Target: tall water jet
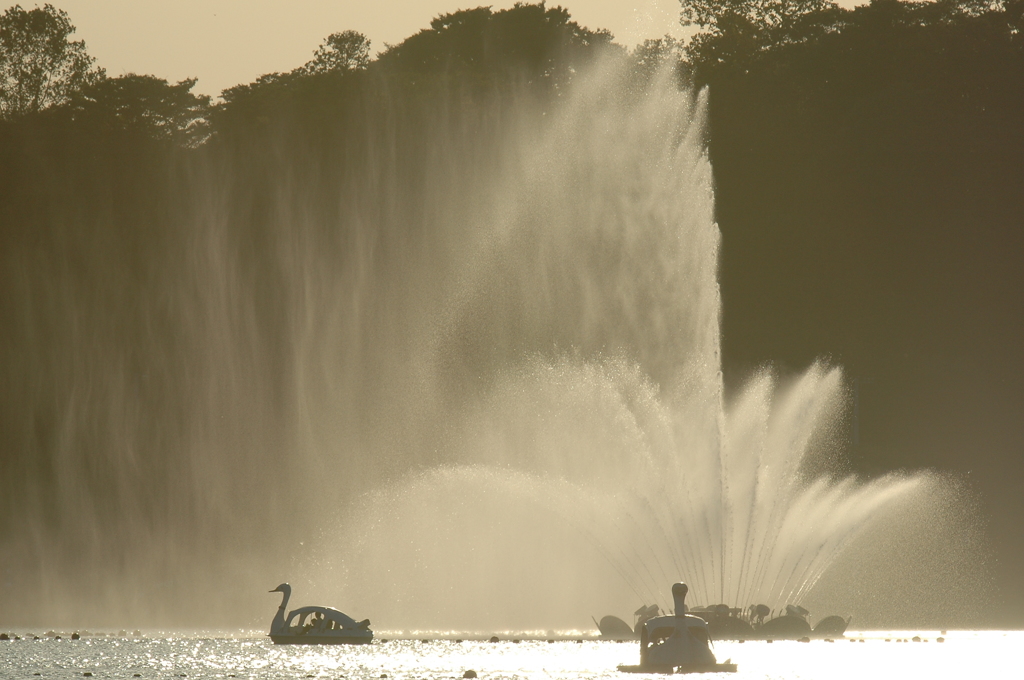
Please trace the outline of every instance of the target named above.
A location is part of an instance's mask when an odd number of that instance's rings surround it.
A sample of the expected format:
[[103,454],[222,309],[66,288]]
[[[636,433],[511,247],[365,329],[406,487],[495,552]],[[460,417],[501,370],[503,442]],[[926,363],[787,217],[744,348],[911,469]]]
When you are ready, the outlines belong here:
[[712,176],[704,140],[705,95],[680,89],[668,71],[639,87],[620,64],[605,63],[574,83],[570,92],[530,128],[511,137],[501,154],[511,159],[488,190],[497,200],[476,229],[480,245],[460,277],[430,342],[430,361],[446,406],[437,412],[446,432],[437,446],[441,463],[412,471],[370,496],[346,534],[312,559],[321,566],[339,556],[344,570],[329,572],[360,607],[374,606],[397,627],[536,629],[581,626],[581,612],[632,611],[639,602],[667,605],[666,584],[685,578],[697,604],[800,603],[866,528],[889,521],[899,499],[944,494],[943,481],[929,475],[896,473],[865,482],[829,464],[841,451],[845,396],[840,369],[819,363],[781,385],[769,369],[757,373],[729,403],[724,396],[719,345],[718,229],[713,216]]

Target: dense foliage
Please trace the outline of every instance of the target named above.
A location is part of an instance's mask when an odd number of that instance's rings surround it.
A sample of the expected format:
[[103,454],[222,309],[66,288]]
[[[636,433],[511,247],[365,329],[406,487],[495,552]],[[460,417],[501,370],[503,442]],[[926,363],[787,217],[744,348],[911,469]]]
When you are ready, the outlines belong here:
[[73,93],[102,77],[104,72],[93,67],[94,59],[87,54],[84,42],[67,39],[75,30],[66,12],[46,3],[42,9],[24,10],[19,4],[9,8],[0,18],[0,120],[38,112],[49,107],[65,103]]

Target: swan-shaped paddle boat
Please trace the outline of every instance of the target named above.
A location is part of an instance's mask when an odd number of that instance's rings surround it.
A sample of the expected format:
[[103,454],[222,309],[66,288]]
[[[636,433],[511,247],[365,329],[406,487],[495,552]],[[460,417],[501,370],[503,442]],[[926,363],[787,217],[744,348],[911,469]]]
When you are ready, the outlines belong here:
[[618,665],[618,671],[640,673],[681,673],[736,672],[737,666],[729,661],[718,663],[710,648],[710,636],[707,622],[701,618],[686,614],[685,597],[688,589],[684,583],[675,583],[672,588],[676,615],[653,617],[639,625],[640,643],[640,664],[635,666],[629,665]]
[[283,583],[270,592],[283,592],[283,599],[271,624],[270,637],[274,644],[364,644],[372,642],[373,634],[369,627],[370,623],[368,619],[358,622],[340,611],[329,607],[309,606],[299,608],[285,613],[292,591],[289,584]]

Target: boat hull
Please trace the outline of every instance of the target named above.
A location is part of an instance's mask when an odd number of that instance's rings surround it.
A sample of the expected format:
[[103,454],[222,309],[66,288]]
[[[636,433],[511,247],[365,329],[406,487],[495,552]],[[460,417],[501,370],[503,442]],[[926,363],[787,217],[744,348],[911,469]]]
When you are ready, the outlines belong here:
[[356,636],[334,635],[269,635],[274,644],[285,645],[293,644],[296,645],[339,645],[368,644],[372,642],[372,635]]
[[733,663],[715,663],[717,664],[673,666],[635,665],[620,665],[616,668],[621,672],[653,674],[654,673],[666,674],[701,673],[727,673],[737,672],[737,664]]
[[617,640],[634,640],[638,638],[637,634],[629,624],[615,616],[608,615],[603,617],[597,625],[602,637]]

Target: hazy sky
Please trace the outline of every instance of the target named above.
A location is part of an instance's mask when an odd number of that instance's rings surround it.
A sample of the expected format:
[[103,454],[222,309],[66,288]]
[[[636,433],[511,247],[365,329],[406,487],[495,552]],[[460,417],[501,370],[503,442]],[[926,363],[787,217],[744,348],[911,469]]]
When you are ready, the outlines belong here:
[[[398,43],[429,25],[430,20],[439,14],[486,5],[498,10],[513,6],[514,0],[323,0],[65,0],[49,0],[67,13],[78,30],[75,38],[85,41],[89,52],[111,77],[131,73],[154,75],[175,82],[188,77],[199,77],[195,91],[216,95],[225,88],[251,81],[265,73],[290,70],[307,62],[325,36],[350,28],[370,37],[374,54],[388,43]],[[608,28],[620,44],[633,45],[649,37],[659,37],[668,32],[678,33],[679,0],[569,0],[548,3],[568,8],[574,20],[589,29]],[[31,8],[35,3],[22,1],[22,7]]]

